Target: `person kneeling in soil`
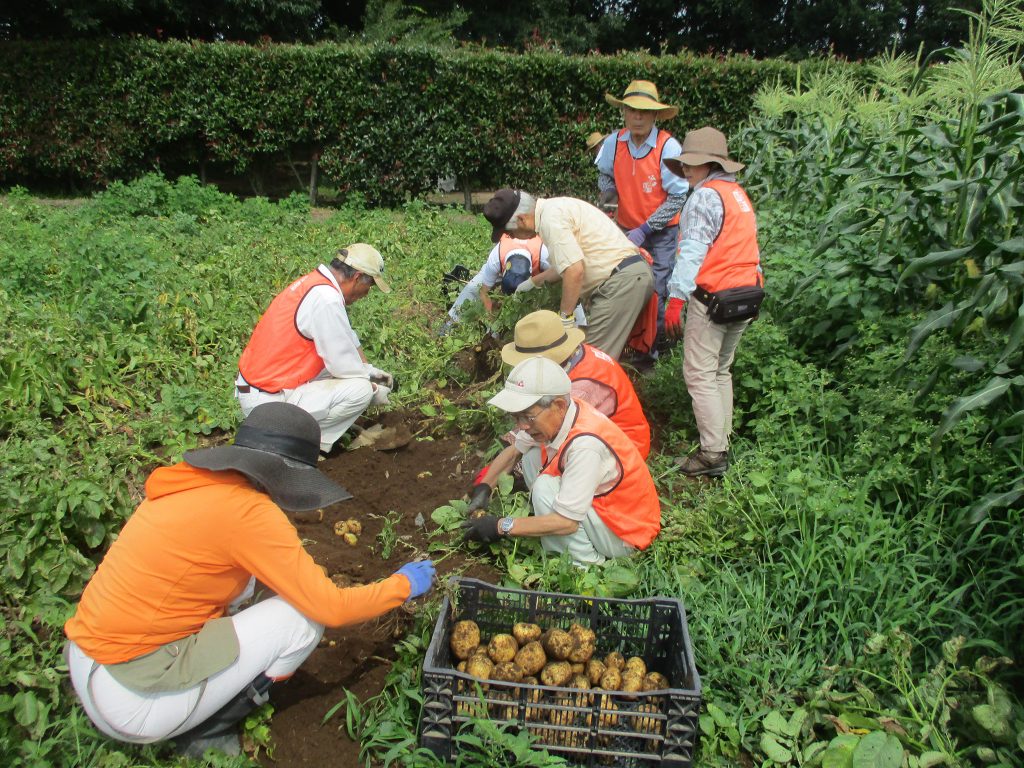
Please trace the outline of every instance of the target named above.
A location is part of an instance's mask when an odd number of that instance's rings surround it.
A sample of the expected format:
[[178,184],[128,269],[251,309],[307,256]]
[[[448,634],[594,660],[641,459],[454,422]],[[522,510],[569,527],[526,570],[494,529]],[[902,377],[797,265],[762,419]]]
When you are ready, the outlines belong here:
[[[239,427],[232,445],[187,451],[181,464],[156,469],[145,482],[146,498],[129,519],[85,589],[74,615],[65,625],[67,658],[72,684],[90,720],[104,735],[123,742],[148,743],[174,738],[179,751],[196,758],[212,747],[234,755],[240,752],[237,723],[267,698],[272,682],[290,677],[318,645],[325,626],[340,626],[371,620],[430,590],[435,572],[430,560],[405,565],[387,579],[360,587],[339,589],[305,551],[296,530],[282,510],[303,511],[325,507],[352,496],[317,470],[320,432],[314,419],[299,407],[281,402],[258,405]],[[256,579],[277,595],[234,613],[253,592]]]
[[239,373],[235,381],[237,399],[245,417],[262,402],[286,402],[296,405],[312,415],[320,426],[320,450],[326,454],[369,405],[386,405],[395,377],[369,363],[348,318],[347,307],[364,298],[375,284],[385,294],[391,289],[382,278],[384,263],[381,254],[370,245],[358,243],[339,250],[328,266],[324,264],[293,282],[275,298],[258,322],[239,360]]
[[513,366],[531,357],[542,356],[560,365],[572,382],[571,396],[587,402],[617,425],[636,446],[642,458],[646,461],[650,448],[650,428],[632,383],[619,363],[597,348],[584,342],[584,332],[576,328],[564,329],[557,314],[546,309],[527,314],[516,323],[513,342],[506,344],[501,351],[502,361]]
[[[462,524],[467,541],[494,542],[505,536],[539,537],[545,550],[558,553],[567,552],[577,564],[599,564],[610,558],[630,555],[648,547],[660,530],[660,502],[650,473],[633,442],[613,422],[584,401],[572,398],[570,378],[560,366],[544,357],[531,357],[513,367],[501,391],[487,403],[509,413],[519,430],[513,443],[495,458],[471,493],[470,518]],[[474,518],[473,512],[485,508],[499,477],[510,470],[522,458],[524,478],[531,490],[533,516],[525,518],[500,518],[486,514]]]

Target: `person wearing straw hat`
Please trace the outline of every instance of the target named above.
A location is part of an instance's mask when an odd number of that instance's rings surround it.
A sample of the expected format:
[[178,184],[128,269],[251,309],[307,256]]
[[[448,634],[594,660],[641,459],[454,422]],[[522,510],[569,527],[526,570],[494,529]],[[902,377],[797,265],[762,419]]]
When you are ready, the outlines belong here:
[[512,367],[533,356],[542,356],[560,365],[570,378],[573,398],[587,402],[617,425],[634,444],[643,459],[647,459],[650,448],[650,428],[632,383],[621,366],[602,351],[584,342],[584,333],[576,328],[564,329],[556,313],[548,310],[539,310],[523,317],[515,325],[513,341],[505,345],[501,352],[502,360]]
[[588,153],[589,153],[595,157],[600,150],[602,144],[607,135],[596,131],[588,135],[585,142]]
[[641,252],[607,216],[590,203],[571,197],[539,199],[524,191],[504,188],[497,191],[484,206],[484,215],[492,227],[492,242],[497,242],[506,231],[517,237],[528,237],[539,234],[549,250],[552,267],[529,280],[531,286],[561,281],[559,316],[565,328],[575,327],[574,308],[583,299],[588,321],[587,340],[615,360],[619,358],[638,317],[652,295],[653,279],[651,269]]
[[[173,738],[179,751],[196,758],[212,747],[233,755],[240,752],[236,725],[249,711],[267,700],[272,683],[290,677],[317,646],[326,626],[339,626],[371,620],[430,590],[435,572],[430,560],[407,564],[383,581],[346,589],[338,588],[310,556],[285,512],[315,510],[351,498],[350,493],[317,470],[321,434],[315,419],[296,405],[277,402],[259,405],[240,423],[232,444],[187,451],[181,463],[156,469],[145,482],[145,498],[128,520],[84,590],[73,616],[67,621],[65,654],[73,686],[90,720],[105,735],[118,741],[142,744]],[[258,581],[275,595],[238,611]]]
[[[752,203],[734,175],[745,166],[729,157],[726,136],[715,128],[705,127],[687,133],[679,156],[665,158],[669,169],[687,180],[692,191],[683,210],[677,260],[668,285],[670,295],[665,321],[666,331],[673,336],[683,335],[684,353],[683,371],[700,437],[700,450],[675,462],[687,476],[721,476],[729,468],[728,440],[732,431],[733,392],[731,368],[740,339],[755,314],[761,300],[743,299],[749,308],[724,321],[715,319],[719,307],[728,301],[726,290],[749,289],[762,296],[763,275],[760,263],[756,218]],[[687,311],[684,332],[682,314],[684,305]]]
[[687,183],[669,171],[664,162],[665,157],[676,156],[681,152],[679,143],[669,132],[656,126],[655,121],[672,119],[679,113],[679,108],[660,102],[656,84],[645,80],[634,80],[627,86],[621,99],[606,93],[605,102],[621,109],[625,126],[604,139],[595,161],[599,174],[598,182],[600,195],[615,194],[618,202],[616,218],[632,243],[645,249],[652,255],[655,286],[659,299],[659,335],[663,335],[663,320],[667,295],[667,282],[675,262],[679,217],[688,189]]
[[234,392],[244,416],[265,402],[288,402],[296,405],[314,416],[321,429],[321,449],[326,455],[370,404],[385,405],[394,384],[394,376],[369,363],[347,315],[347,308],[367,295],[374,285],[384,293],[390,293],[390,288],[383,278],[384,262],[380,252],[366,243],[356,243],[338,251],[332,261],[299,278],[277,295],[258,322],[240,358]]
[[[579,565],[603,563],[606,559],[631,555],[648,547],[660,530],[660,501],[649,470],[632,441],[613,422],[584,401],[571,397],[571,379],[559,365],[544,357],[529,357],[512,368],[501,391],[487,403],[508,413],[518,430],[514,443],[503,450],[491,463],[479,483],[493,490],[499,478],[522,459],[523,476],[529,487],[533,516],[498,518],[489,514],[472,515],[462,524],[466,540],[490,543],[509,537],[537,537],[546,551],[567,554]],[[475,507],[483,511],[486,500]]]

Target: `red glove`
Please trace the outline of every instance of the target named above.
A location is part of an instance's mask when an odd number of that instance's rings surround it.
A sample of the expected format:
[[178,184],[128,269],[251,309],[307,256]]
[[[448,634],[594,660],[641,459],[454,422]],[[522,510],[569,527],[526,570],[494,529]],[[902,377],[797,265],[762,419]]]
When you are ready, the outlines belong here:
[[673,337],[677,337],[681,336],[683,331],[682,324],[682,311],[685,303],[682,299],[671,297],[668,302],[664,320],[665,330],[667,334]]

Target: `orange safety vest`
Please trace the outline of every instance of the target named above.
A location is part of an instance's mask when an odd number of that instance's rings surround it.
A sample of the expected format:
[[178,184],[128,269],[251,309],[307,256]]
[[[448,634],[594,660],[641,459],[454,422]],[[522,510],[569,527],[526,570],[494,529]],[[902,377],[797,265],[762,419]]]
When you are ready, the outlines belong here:
[[312,288],[322,285],[327,285],[337,290],[336,286],[317,269],[298,279],[276,296],[258,323],[239,361],[239,371],[247,383],[265,392],[275,393],[285,389],[292,389],[315,378],[324,368],[324,362],[316,350],[314,341],[301,334],[296,325],[296,315],[300,304]]
[[650,447],[650,428],[632,383],[618,362],[596,347],[583,343],[583,356],[567,374],[572,382],[590,380],[611,388],[615,395],[614,410],[608,416],[633,443],[644,460],[648,458]]
[[[618,198],[617,221],[622,228],[633,229],[642,225],[669,196],[661,184],[661,158],[666,142],[673,136],[668,132],[659,128],[655,149],[642,158],[634,160],[625,141],[620,140],[628,134],[628,129],[622,129],[617,136],[613,171]],[[674,226],[680,221],[678,212],[666,226]]]
[[540,258],[542,241],[539,235],[526,239],[513,238],[507,234],[503,234],[498,243],[499,249],[498,253],[500,270],[504,272],[508,255],[513,251],[527,250],[530,255],[531,259],[531,275],[534,276],[540,273]]
[[566,437],[555,455],[548,461],[544,450],[541,457],[547,462],[541,473],[559,478],[564,470],[565,452],[575,439],[584,435],[596,437],[610,449],[620,469],[620,479],[613,489],[593,496],[593,508],[607,527],[624,541],[640,549],[646,549],[660,530],[660,502],[653,480],[646,464],[630,439],[606,417],[584,401],[573,399],[579,409]]
[[714,179],[705,182],[703,186],[713,189],[720,195],[724,209],[723,223],[720,233],[711,244],[695,280],[696,285],[711,293],[731,288],[763,285],[763,275],[759,268],[759,253],[755,212],[747,194],[737,182]]

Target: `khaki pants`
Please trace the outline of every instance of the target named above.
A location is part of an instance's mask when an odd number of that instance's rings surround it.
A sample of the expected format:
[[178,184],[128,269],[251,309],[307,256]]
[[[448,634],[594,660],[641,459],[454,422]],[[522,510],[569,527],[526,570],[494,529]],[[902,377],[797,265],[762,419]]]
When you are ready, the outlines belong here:
[[648,300],[654,288],[654,278],[650,267],[645,261],[641,260],[610,275],[589,297],[588,316],[589,324],[586,330],[586,342],[603,351],[615,360],[619,359],[636,319]]
[[683,376],[691,399],[702,450],[708,452],[722,452],[727,450],[732,429],[733,391],[731,368],[739,341],[750,322],[746,320],[725,324],[713,323],[707,315],[707,307],[697,299],[688,300],[684,336]]

